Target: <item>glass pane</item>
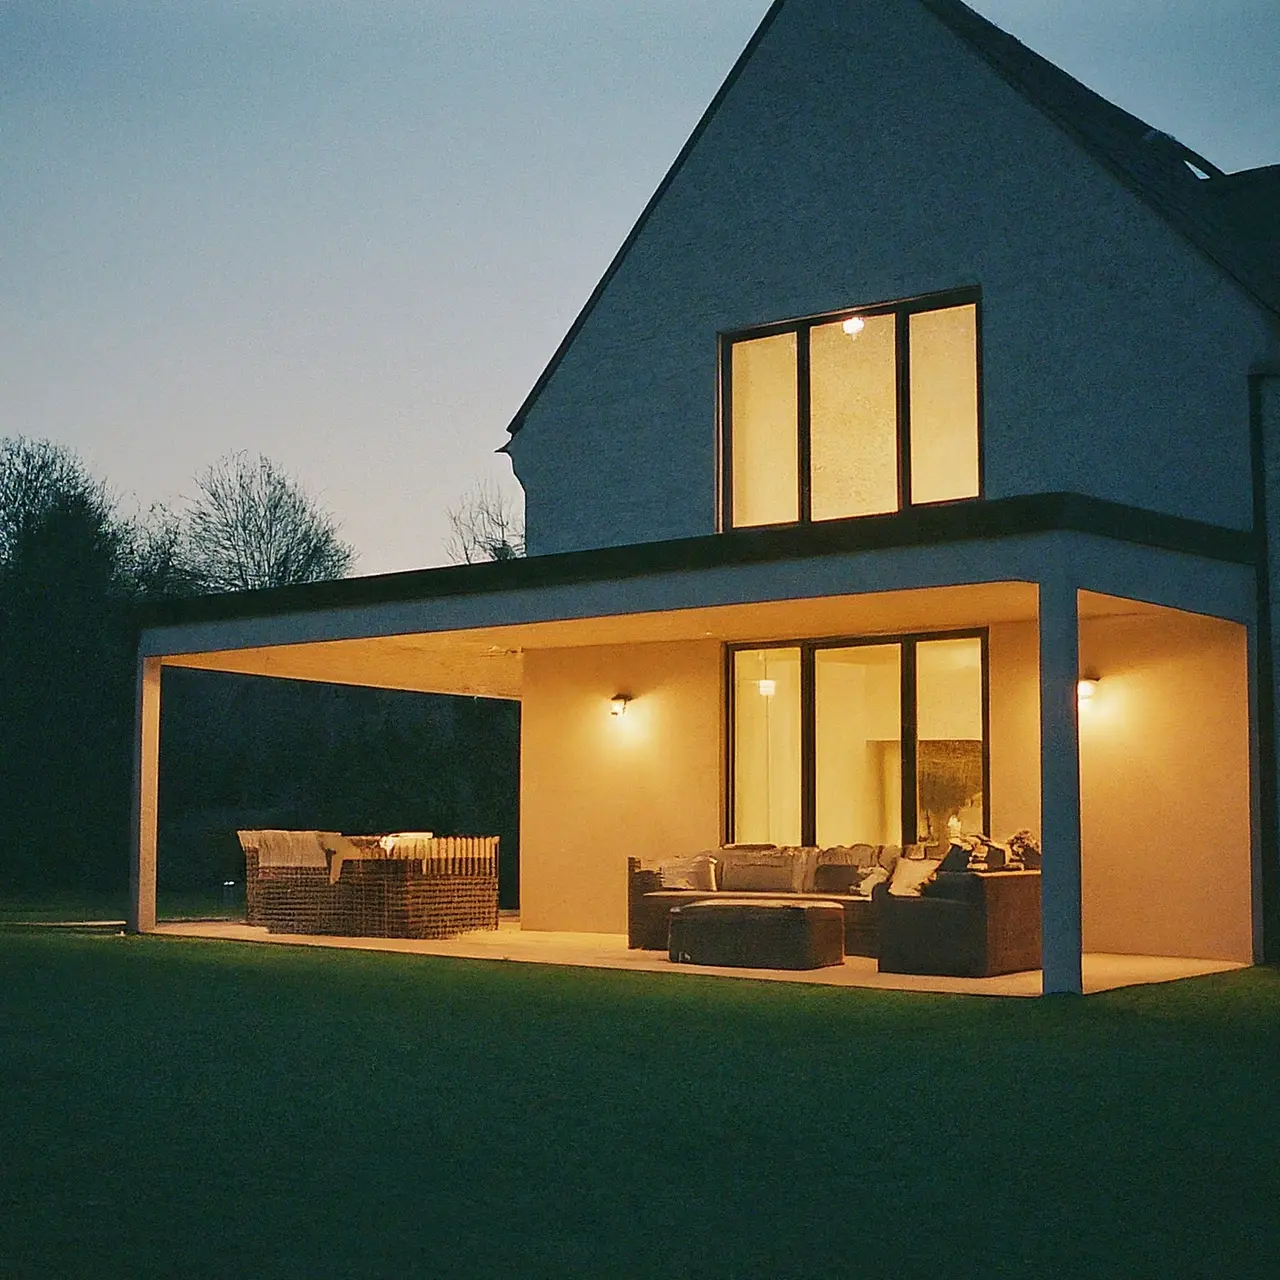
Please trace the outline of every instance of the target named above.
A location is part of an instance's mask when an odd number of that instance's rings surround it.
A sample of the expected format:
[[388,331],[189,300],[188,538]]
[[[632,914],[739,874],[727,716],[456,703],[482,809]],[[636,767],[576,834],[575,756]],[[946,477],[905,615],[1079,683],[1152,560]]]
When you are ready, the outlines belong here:
[[898,507],[895,328],[894,315],[865,317],[855,333],[846,330],[844,321],[815,326],[810,334],[812,518],[818,520],[895,511]]
[[734,840],[741,843],[774,843],[793,846],[800,843],[801,781],[800,649],[794,648],[743,651],[734,654]]
[[737,527],[797,521],[799,517],[798,497],[797,338],[794,332],[734,343],[731,356],[731,398],[732,524]]
[[816,776],[816,836],[819,847],[859,843],[892,844],[901,843],[901,676],[899,644],[818,650],[815,654]]
[[945,845],[951,832],[981,833],[985,831],[983,804],[982,685],[982,652],[979,638],[919,642],[916,649],[917,681],[917,803],[918,838],[936,846]]
[[979,496],[976,305],[968,305],[910,315],[910,409],[912,502],[921,503]]

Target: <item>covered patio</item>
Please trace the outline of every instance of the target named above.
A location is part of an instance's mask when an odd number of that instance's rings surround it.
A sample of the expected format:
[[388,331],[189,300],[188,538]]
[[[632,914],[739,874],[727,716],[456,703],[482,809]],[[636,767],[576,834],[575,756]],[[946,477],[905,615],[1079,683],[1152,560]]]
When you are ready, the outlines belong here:
[[[914,978],[876,973],[875,960],[849,956],[840,968],[806,974],[725,970],[735,976],[1002,994],[1092,990],[1254,963],[1259,958],[1256,746],[1250,725],[1254,577],[1238,555],[1206,557],[1074,532],[1024,533],[941,546],[867,547],[864,528],[830,531],[820,549],[773,531],[347,582],[177,606],[143,630],[139,674],[137,831],[132,928],[154,932],[155,823],[160,673],[165,665],[521,701],[521,897],[519,924],[437,943],[348,940],[343,945],[545,962],[682,970],[657,953],[627,952],[626,860],[687,856],[732,839],[730,700],[726,654],[744,646],[981,634],[985,677],[982,738],[988,797],[982,828],[997,839],[1029,827],[1043,841],[1043,969],[988,979]],[[217,937],[240,937],[237,926],[210,926]],[[626,715],[609,714],[621,694]]]

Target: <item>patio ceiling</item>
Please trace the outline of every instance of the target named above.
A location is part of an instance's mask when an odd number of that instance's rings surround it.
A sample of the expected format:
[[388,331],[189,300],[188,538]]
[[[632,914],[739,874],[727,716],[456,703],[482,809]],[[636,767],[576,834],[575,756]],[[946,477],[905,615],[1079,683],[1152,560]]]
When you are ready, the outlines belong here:
[[[861,636],[962,628],[1035,619],[1038,589],[1027,582],[1005,582],[671,610],[507,625],[259,646],[166,656],[163,665],[393,689],[514,699],[521,697],[523,654],[529,650],[702,641],[737,643],[794,637]],[[1081,597],[1082,616],[1145,612],[1148,605],[1089,593]]]

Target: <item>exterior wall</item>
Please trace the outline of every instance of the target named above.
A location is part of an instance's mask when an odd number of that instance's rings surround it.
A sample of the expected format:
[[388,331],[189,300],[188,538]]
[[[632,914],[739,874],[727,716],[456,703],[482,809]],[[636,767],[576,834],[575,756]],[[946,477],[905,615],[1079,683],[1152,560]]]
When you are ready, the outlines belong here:
[[[720,844],[722,798],[722,650],[716,642],[527,651],[525,658],[525,691],[522,714],[521,841],[521,916],[524,929],[626,933],[626,858],[693,853]],[[623,717],[610,716],[609,699],[620,691],[634,698]]]
[[1035,622],[999,624],[989,628],[990,729],[989,734],[989,759],[991,806],[990,835],[1001,841],[1023,828],[1040,833],[1040,822],[1038,637]]
[[1245,627],[1169,610],[1157,616],[1081,620],[1081,667],[1100,676],[1097,694],[1080,710],[1084,948],[1088,951],[1216,958],[1248,962],[1253,959],[1247,639]]
[[913,0],[788,0],[602,296],[509,448],[527,497],[528,549],[540,553],[711,533],[717,520],[717,332],[972,284],[983,288],[986,490],[990,497],[1067,489],[1243,529],[1251,520],[1246,369],[1276,341],[1262,311],[1186,241],[995,74],[969,47]]

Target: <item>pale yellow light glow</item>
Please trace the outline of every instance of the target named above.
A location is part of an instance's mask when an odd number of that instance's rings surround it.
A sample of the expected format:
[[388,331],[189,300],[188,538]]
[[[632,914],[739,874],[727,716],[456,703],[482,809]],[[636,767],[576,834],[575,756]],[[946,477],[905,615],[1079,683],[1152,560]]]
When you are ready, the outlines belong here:
[[893,844],[901,842],[901,647],[897,643],[818,650],[815,654],[815,742],[816,834],[818,845]]
[[786,333],[734,343],[732,350],[731,381],[732,523],[737,527],[793,522],[799,519],[798,474],[797,334]]
[[950,818],[956,818],[963,832],[986,832],[987,823],[983,805],[982,641],[975,637],[920,642],[916,648],[917,682],[917,827],[920,838],[938,846],[947,840]]
[[865,321],[862,317],[853,316],[843,321],[842,326],[843,332],[851,337],[855,337],[861,333],[865,327]]
[[843,323],[816,325],[810,333],[811,437],[811,514],[814,521],[895,511],[898,507],[898,476],[896,406],[897,390],[895,316],[884,315],[864,318],[857,343],[850,343]]
[[[734,839],[740,842],[800,843],[801,774],[800,651],[797,647],[738,651],[734,656]],[[774,693],[760,696],[770,686]]]
[[979,496],[977,349],[977,306],[970,305],[913,313],[910,317],[910,387],[911,499],[916,504]]
[[1096,678],[1082,678],[1078,683],[1077,689],[1078,699],[1081,703],[1092,700],[1095,696],[1097,692],[1098,682]]

